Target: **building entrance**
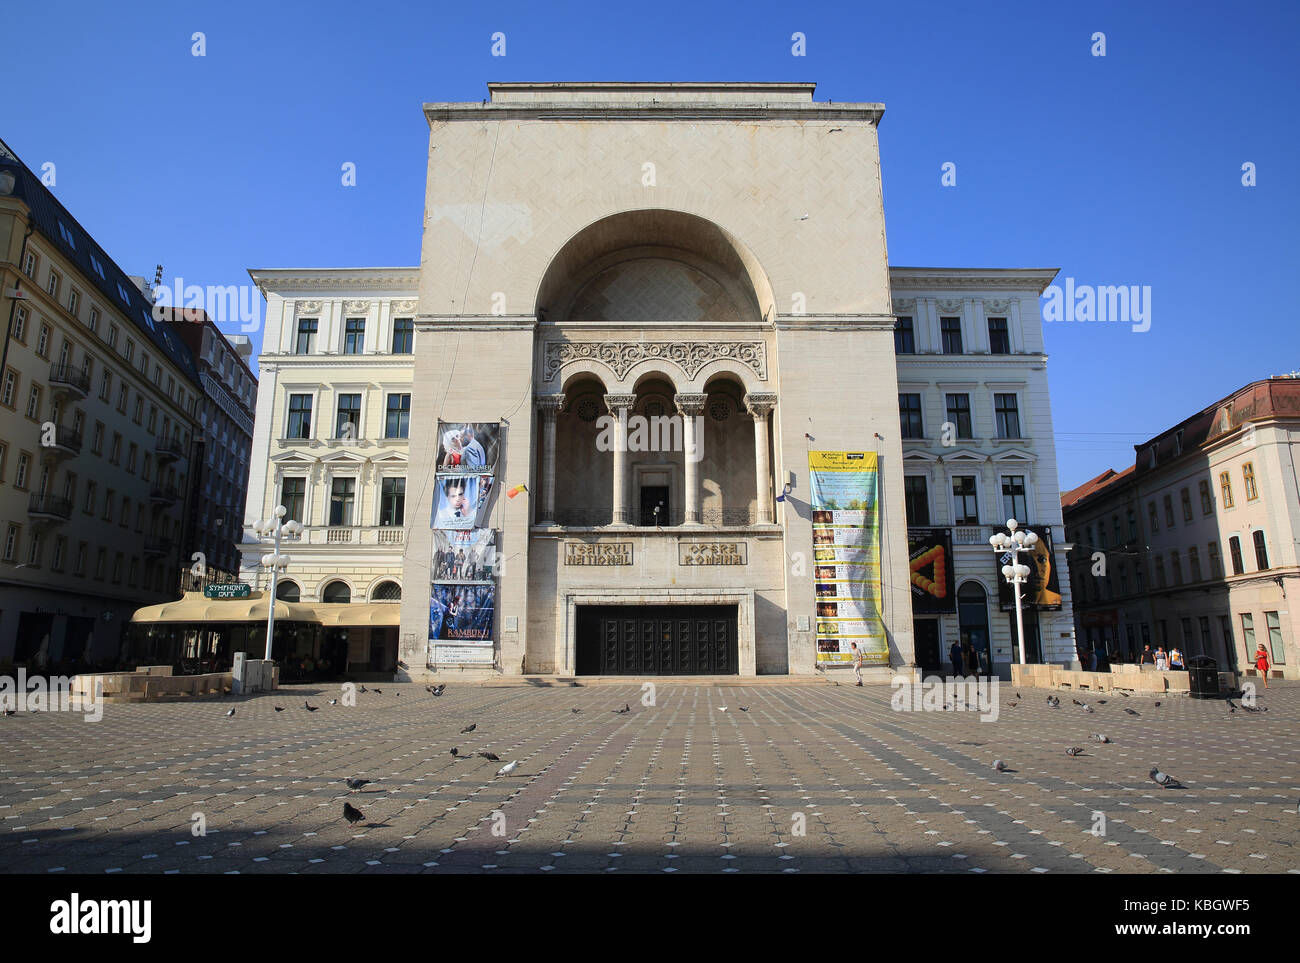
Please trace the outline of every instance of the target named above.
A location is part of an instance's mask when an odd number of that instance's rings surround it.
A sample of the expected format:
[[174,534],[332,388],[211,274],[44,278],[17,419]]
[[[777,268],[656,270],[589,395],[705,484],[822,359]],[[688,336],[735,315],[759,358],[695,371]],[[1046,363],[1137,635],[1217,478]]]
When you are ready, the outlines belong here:
[[666,606],[579,606],[577,610],[576,641],[577,674],[582,675],[732,675],[738,672],[737,606],[732,605]]

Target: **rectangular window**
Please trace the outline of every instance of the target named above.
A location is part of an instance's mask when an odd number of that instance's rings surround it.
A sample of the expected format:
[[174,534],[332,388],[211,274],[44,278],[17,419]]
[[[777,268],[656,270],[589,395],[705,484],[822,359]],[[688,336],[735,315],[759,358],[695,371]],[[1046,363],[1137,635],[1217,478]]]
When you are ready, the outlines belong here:
[[947,421],[954,425],[956,430],[956,437],[963,439],[973,438],[969,394],[946,394]]
[[1198,621],[1200,630],[1201,646],[1201,650],[1202,654],[1206,654],[1212,651],[1212,638],[1211,634],[1210,621],[1208,616],[1199,616]]
[[1171,569],[1174,585],[1183,585],[1183,579],[1180,553],[1176,550],[1171,551]]
[[1200,582],[1202,579],[1202,574],[1199,556],[1199,550],[1197,546],[1188,547],[1188,558],[1191,582]]
[[24,258],[22,271],[30,278],[34,278],[37,262],[36,255],[30,251],[26,251]]
[[288,425],[286,437],[293,439],[306,439],[311,437],[311,418],[312,396],[305,394],[291,394],[289,400]]
[[116,325],[110,324],[108,341],[108,345],[112,348],[116,348],[118,336],[118,329]]
[[1211,576],[1213,578],[1221,577],[1223,573],[1222,570],[1218,546],[1216,541],[1210,541],[1208,544],[1208,558]]
[[86,558],[88,547],[88,543],[84,542],[79,542],[74,571],[77,576],[84,576],[85,572]]
[[1189,522],[1193,520],[1193,511],[1189,488],[1184,487],[1181,491],[1181,500],[1183,516],[1185,522]]
[[26,417],[34,420],[38,418],[41,395],[41,390],[38,386],[32,385],[29,390],[29,396],[26,411]]
[[0,390],[0,403],[11,409],[14,407],[14,399],[17,384],[16,375],[12,370],[6,369],[3,382],[3,386]]
[[1013,393],[1000,393],[995,395],[995,409],[998,437],[1005,439],[1016,439],[1021,438],[1017,396]]
[[48,276],[47,293],[57,300],[61,280],[60,276],[53,270],[51,269]]
[[990,353],[997,355],[1011,354],[1007,318],[988,318],[988,326],[990,349]]
[[[1027,518],[1027,508],[1025,484],[1025,476],[1004,476],[1002,480],[1002,490],[1006,517],[1023,520]],[[1103,537],[1103,543],[1100,547],[1104,549],[1104,524],[1099,527],[1099,532]]]
[[1157,586],[1162,588],[1166,586],[1166,578],[1165,574],[1164,561],[1162,556],[1158,555],[1154,559],[1156,576],[1156,582]]
[[1182,635],[1182,643],[1185,650],[1184,655],[1185,657],[1192,647],[1193,637],[1193,627],[1190,617],[1181,617],[1180,624]]
[[122,440],[121,434],[115,432],[110,450],[109,462],[116,465],[120,462],[120,451]]
[[39,327],[36,349],[37,355],[43,358],[48,358],[48,352],[49,338],[51,330],[47,324],[41,323]]
[[1149,503],[1149,522],[1152,533],[1159,532],[1158,511],[1155,501]]
[[14,339],[24,344],[26,343],[25,336],[25,328],[28,316],[27,308],[20,306],[15,310],[15,317],[12,335]]
[[1129,590],[1128,577],[1128,565],[1121,565],[1120,570],[1120,584],[1121,594],[1127,595]]
[[413,352],[414,321],[410,318],[396,318],[394,322],[392,341],[392,354],[409,354]]
[[106,369],[102,372],[101,381],[101,385],[99,391],[99,398],[101,401],[108,402],[110,397],[112,382],[112,372]]
[[1225,647],[1229,652],[1233,652],[1235,643],[1232,632],[1230,616],[1220,614],[1219,619]]
[[1166,524],[1171,530],[1175,525],[1175,519],[1172,501],[1172,496],[1166,493],[1163,497]]
[[93,514],[97,500],[97,483],[94,481],[88,481],[86,496],[83,507],[84,514]]
[[156,434],[158,410],[155,405],[150,405],[150,412],[148,420],[147,429],[150,434]]
[[56,538],[54,551],[51,563],[51,570],[59,572],[63,572],[67,540],[66,536],[60,536]]
[[100,580],[104,578],[107,554],[106,549],[101,548],[97,551],[95,573],[94,578]]
[[304,512],[306,484],[306,477],[287,477],[282,480],[281,499],[280,503],[287,509],[286,520],[294,520],[305,524]]
[[1227,470],[1220,473],[1220,481],[1222,501],[1224,509],[1229,509],[1233,507],[1230,473]]
[[93,454],[101,455],[103,444],[105,427],[103,423],[97,422],[92,437],[91,449]]
[[897,317],[894,330],[896,354],[915,354],[915,345],[913,319],[909,317]]
[[127,471],[134,473],[137,467],[138,447],[137,443],[131,443],[128,450]]
[[142,468],[142,479],[145,481],[150,481],[152,472],[152,453],[146,452],[144,456]]
[[388,394],[387,399],[385,438],[409,438],[410,401],[411,394]]
[[930,524],[928,497],[928,484],[925,476],[919,475],[907,475],[904,479],[906,516],[907,524],[913,526],[926,526]]
[[[1098,520],[1097,543],[1097,547],[1102,550],[1108,549],[1107,543],[1106,530],[1104,521]],[[1022,515],[1020,516],[1012,515],[1008,517],[1025,517]]]
[[972,525],[979,524],[978,511],[978,505],[975,476],[954,476],[953,481],[954,511],[954,524],[961,525]]
[[404,510],[406,479],[402,478],[383,478],[381,487],[380,526],[401,526],[404,522]]
[[1256,529],[1252,534],[1258,569],[1261,571],[1267,570],[1269,567],[1267,551],[1264,533],[1261,529]]
[[1117,547],[1123,544],[1121,525],[1118,514],[1112,515],[1114,541]]
[[92,333],[96,332],[100,316],[98,309],[92,306],[89,312],[87,326]]
[[1256,650],[1256,643],[1253,625],[1253,614],[1249,613],[1242,613],[1240,617],[1242,623],[1243,641],[1247,659],[1253,663]]
[[1254,500],[1258,498],[1255,474],[1253,467],[1253,463],[1245,463],[1242,468],[1245,494],[1248,501]]
[[1274,665],[1282,665],[1286,663],[1284,646],[1281,631],[1279,613],[1273,610],[1272,612],[1265,612],[1266,622],[1269,638],[1269,645],[1271,652],[1271,660]]
[[298,323],[295,353],[300,354],[312,354],[315,349],[315,342],[318,326],[318,319],[310,318],[301,318]]
[[364,352],[365,319],[357,318],[347,318],[345,322],[345,332],[343,354],[359,354]]
[[963,354],[961,323],[960,317],[941,317],[942,350],[944,354]]
[[26,490],[27,486],[30,457],[26,452],[20,452],[17,463],[14,483],[14,487],[20,490]]
[[118,411],[125,414],[128,405],[129,397],[129,385],[124,382],[119,387],[117,406]]
[[128,528],[130,521],[130,514],[131,500],[128,496],[123,496],[121,507],[119,514],[119,525],[124,528]]
[[1230,553],[1234,575],[1240,575],[1244,573],[1244,567],[1239,536],[1234,535],[1230,537],[1229,541]]
[[1199,483],[1199,491],[1202,511],[1204,516],[1213,513],[1213,504],[1208,480],[1202,479]]
[[69,294],[68,309],[69,313],[76,317],[78,317],[80,296],[78,290],[72,289]]
[[114,489],[107,489],[102,520],[111,521],[116,501]]
[[16,556],[18,550],[21,528],[14,524],[10,523],[7,528],[3,554],[3,560],[7,562],[13,562]]
[[349,478],[334,478],[332,483],[329,512],[329,526],[349,526],[353,524],[353,508],[355,492],[355,479]]
[[356,439],[360,438],[361,414],[361,395],[357,393],[338,395],[338,402],[335,438]]
[[907,439],[919,439],[924,437],[922,415],[921,394],[899,394],[901,437]]
[[143,396],[137,394],[136,402],[133,415],[133,421],[138,425],[142,423],[143,415],[143,407],[144,401]]

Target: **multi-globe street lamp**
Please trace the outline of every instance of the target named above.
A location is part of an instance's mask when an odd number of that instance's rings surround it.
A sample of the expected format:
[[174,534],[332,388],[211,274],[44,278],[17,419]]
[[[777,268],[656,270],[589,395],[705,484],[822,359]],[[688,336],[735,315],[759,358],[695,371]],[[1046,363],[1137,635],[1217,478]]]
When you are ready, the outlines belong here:
[[1025,584],[1031,572],[1030,567],[1019,562],[1020,552],[1032,552],[1039,539],[1036,533],[1019,530],[1017,521],[1013,517],[1005,523],[1010,534],[996,533],[988,540],[996,554],[1010,553],[1012,562],[1002,566],[1001,571],[1007,582],[1014,587],[1016,616],[1020,653],[1019,661],[1022,666],[1027,663],[1023,623],[1021,586]]
[[261,563],[271,570],[271,579],[268,593],[268,611],[265,659],[271,661],[274,629],[274,608],[279,573],[287,568],[291,560],[290,556],[280,553],[280,542],[283,535],[297,536],[303,532],[303,525],[295,520],[281,522],[287,514],[287,509],[282,505],[276,508],[273,518],[257,522],[253,527],[260,537],[274,538],[274,550],[262,556]]

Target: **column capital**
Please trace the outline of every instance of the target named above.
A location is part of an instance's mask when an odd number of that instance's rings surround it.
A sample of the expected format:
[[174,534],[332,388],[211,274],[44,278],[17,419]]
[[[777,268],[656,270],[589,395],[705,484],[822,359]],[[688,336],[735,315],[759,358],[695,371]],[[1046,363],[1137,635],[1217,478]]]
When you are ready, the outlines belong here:
[[537,395],[534,401],[540,414],[544,417],[554,418],[564,406],[565,396],[562,392],[553,394]]
[[778,400],[777,392],[749,392],[744,397],[744,402],[749,413],[756,418],[768,415],[774,408]]
[[611,413],[616,413],[621,410],[626,410],[631,409],[635,404],[638,397],[634,394],[605,394],[604,400],[608,408]]
[[707,393],[687,393],[677,392],[674,398],[675,407],[682,416],[697,416],[703,414],[708,397]]

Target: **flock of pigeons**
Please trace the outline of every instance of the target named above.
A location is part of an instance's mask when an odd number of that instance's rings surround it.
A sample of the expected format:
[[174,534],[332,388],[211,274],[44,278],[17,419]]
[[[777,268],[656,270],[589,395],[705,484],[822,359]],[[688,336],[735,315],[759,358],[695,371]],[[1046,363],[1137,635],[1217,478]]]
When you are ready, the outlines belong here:
[[[1154,767],[1148,772],[1149,778],[1164,788],[1173,789],[1186,789],[1176,778]],[[1243,702],[1239,707],[1228,698],[1227,703],[1230,713],[1235,713],[1238,708],[1250,712],[1268,711],[1267,709],[1248,705]],[[1067,756],[1074,757],[1085,754],[1085,749],[1077,746],[1069,746],[1065,751]],[[1087,713],[1095,713],[1093,707],[1087,703],[1072,698],[1073,705],[1080,707]],[[1112,740],[1103,733],[1094,733],[1092,739],[1101,744],[1112,744]],[[1061,704],[1059,697],[1048,694],[1046,701],[1049,708],[1059,708]],[[1010,771],[1002,759],[996,759],[993,764],[993,769],[998,772]],[[1023,699],[1019,692],[1014,694],[1017,701],[1007,703],[1007,708],[1012,708],[1020,704]],[[1139,711],[1123,706],[1123,711],[1130,716],[1140,716]],[[1105,705],[1107,700],[1098,698],[1097,705]],[[1129,699],[1129,694],[1121,691],[1118,695]],[[1152,707],[1159,708],[1162,703],[1156,700]]]

